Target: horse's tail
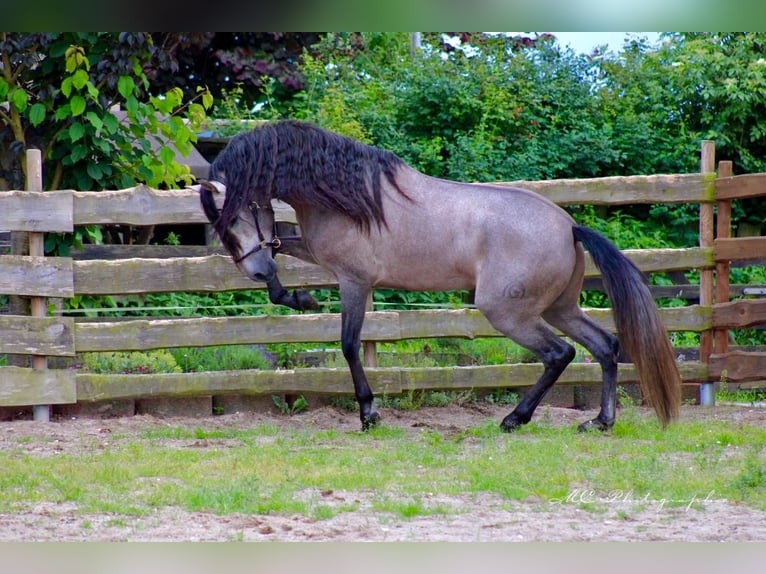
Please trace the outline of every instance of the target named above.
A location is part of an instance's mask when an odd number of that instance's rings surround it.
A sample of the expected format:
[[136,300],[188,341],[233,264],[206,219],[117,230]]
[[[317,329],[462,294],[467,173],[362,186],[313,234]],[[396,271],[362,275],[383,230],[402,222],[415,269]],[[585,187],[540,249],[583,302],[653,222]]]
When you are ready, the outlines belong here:
[[628,358],[636,367],[642,392],[647,401],[654,409],[662,425],[666,425],[678,416],[681,400],[681,379],[672,346],[644,277],[640,270],[609,241],[597,232],[584,227],[573,226],[574,239],[580,241],[589,252],[595,264],[601,272],[604,285],[612,305],[619,341]]

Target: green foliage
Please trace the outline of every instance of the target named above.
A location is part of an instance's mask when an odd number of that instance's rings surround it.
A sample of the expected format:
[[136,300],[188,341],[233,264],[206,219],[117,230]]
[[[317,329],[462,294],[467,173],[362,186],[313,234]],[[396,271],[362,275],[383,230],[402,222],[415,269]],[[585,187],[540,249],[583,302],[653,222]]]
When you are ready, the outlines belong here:
[[81,367],[88,372],[97,373],[149,374],[166,373],[180,373],[181,369],[170,352],[165,350],[155,350],[144,352],[103,352],[83,353]]
[[[14,130],[15,140],[24,145],[39,144],[44,149],[45,173],[50,187],[88,190],[131,186],[143,182],[153,187],[174,186],[191,180],[188,167],[177,164],[172,146],[186,156],[196,141],[196,133],[206,118],[206,110],[212,106],[212,96],[202,87],[194,100],[184,101],[183,91],[175,87],[162,94],[150,95],[146,68],[152,64],[151,38],[144,34],[72,33],[45,33],[28,35],[22,41],[16,33],[1,33],[0,46],[10,57],[11,66],[3,68],[3,80],[0,89],[12,104],[7,112],[2,110],[2,118],[18,129]],[[123,122],[112,110],[117,105],[126,116]],[[43,62],[35,67],[25,63],[32,60]],[[163,137],[163,143],[155,147],[152,143]]]
[[180,369],[184,372],[196,372],[230,370],[259,369],[263,370],[273,368],[272,359],[261,346],[247,345],[232,345],[228,346],[193,348],[175,348],[167,350],[175,360]]
[[272,395],[272,401],[280,412],[286,415],[293,415],[307,410],[309,405],[307,400],[301,395],[296,398],[290,405],[283,397],[276,395]]
[[[154,53],[151,37],[144,33],[40,33],[26,34],[1,32],[0,51],[4,57],[0,72],[0,137],[14,142],[10,149],[40,148],[43,152],[45,189],[99,190],[132,187],[139,181],[155,188],[174,187],[192,182],[189,167],[175,161],[176,151],[188,155],[197,139],[196,135],[206,118],[206,110],[212,106],[212,95],[201,86],[192,100],[185,101],[181,88],[174,87],[161,94],[151,94],[147,72],[152,69]],[[68,256],[72,246],[80,248],[83,237],[95,243],[101,240],[98,232],[91,228],[77,231],[75,235],[50,235],[46,241],[47,252]],[[26,170],[25,159],[20,152],[12,161]]]

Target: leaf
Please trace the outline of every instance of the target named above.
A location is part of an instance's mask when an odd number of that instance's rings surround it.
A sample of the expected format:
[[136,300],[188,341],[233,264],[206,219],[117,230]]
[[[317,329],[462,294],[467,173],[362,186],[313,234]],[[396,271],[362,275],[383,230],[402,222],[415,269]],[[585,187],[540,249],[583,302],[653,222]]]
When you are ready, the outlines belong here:
[[106,129],[106,132],[111,135],[116,133],[119,128],[119,122],[117,118],[113,114],[109,113],[102,118],[103,124]]
[[89,111],[86,115],[87,119],[93,127],[97,130],[101,130],[103,126],[103,122],[101,118],[93,111]]
[[202,98],[202,105],[203,105],[205,109],[210,109],[212,107],[214,99],[213,96],[209,90],[207,90],[203,93]]
[[135,84],[133,79],[129,76],[121,76],[118,81],[118,90],[121,95],[127,100],[131,97],[135,88]]
[[103,138],[98,138],[93,142],[96,147],[103,153],[108,156],[112,153],[112,149],[110,144],[110,140]]
[[[88,148],[82,144],[77,145],[73,146],[70,156],[72,163],[76,163],[88,155]],[[97,141],[102,141],[101,139]]]
[[90,97],[95,100],[99,95],[99,90],[91,83],[93,82],[87,81],[86,86],[87,90]]
[[68,98],[70,97],[72,88],[73,82],[72,76],[68,76],[61,82],[61,91],[64,96]]
[[36,103],[30,108],[29,117],[30,122],[32,126],[37,127],[45,119],[46,111],[45,106],[40,103]]
[[10,100],[17,111],[22,112],[26,109],[28,101],[28,96],[27,92],[23,89],[19,88],[14,88],[10,93]]
[[170,164],[174,161],[175,157],[175,153],[170,147],[166,146],[162,146],[160,150],[160,157],[161,161],[165,164]]
[[129,115],[135,116],[138,110],[139,104],[138,100],[133,95],[129,95],[126,99],[126,109]]
[[89,176],[98,182],[100,180],[103,174],[100,166],[96,163],[90,162],[87,166],[86,170]]
[[70,103],[72,116],[79,116],[85,111],[86,107],[86,101],[84,97],[79,95],[76,95],[71,98]]
[[80,90],[84,87],[89,80],[89,76],[87,72],[82,69],[78,69],[72,76],[72,83],[74,87]]
[[0,99],[4,99],[7,94],[8,94],[9,89],[9,85],[5,79],[1,77],[0,78]]
[[55,119],[60,121],[69,117],[71,112],[71,107],[68,103],[58,108],[57,109],[55,115]]
[[183,99],[183,92],[180,88],[176,87],[166,92],[165,97],[166,100],[172,109],[180,105]]
[[71,142],[75,142],[82,138],[85,133],[85,129],[83,125],[79,122],[74,122],[69,129],[69,134]]

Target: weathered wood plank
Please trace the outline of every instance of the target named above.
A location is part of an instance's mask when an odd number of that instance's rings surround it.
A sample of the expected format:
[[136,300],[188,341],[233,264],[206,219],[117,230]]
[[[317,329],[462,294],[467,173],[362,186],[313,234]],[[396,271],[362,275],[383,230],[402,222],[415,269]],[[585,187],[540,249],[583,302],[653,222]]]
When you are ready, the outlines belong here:
[[73,200],[71,192],[67,191],[35,192],[25,191],[0,192],[0,212],[2,216],[0,228],[5,231],[54,232],[72,232],[74,228],[73,213]]
[[[75,347],[78,352],[122,350],[144,350],[160,348],[208,346],[234,344],[260,344],[302,342],[335,342],[340,340],[340,313],[317,313],[300,315],[202,318],[156,319],[138,319],[114,321],[88,321],[75,323]],[[368,312],[362,331],[362,339],[366,341],[392,341],[415,338],[459,337],[464,338],[504,336],[494,329],[479,311],[471,309],[448,310]],[[710,307],[690,306],[675,308],[661,309],[661,318],[669,331],[701,331],[713,328]],[[615,328],[610,309],[588,309],[588,315],[605,328],[614,333]]]
[[170,223],[206,223],[207,221],[200,206],[198,194],[191,190],[156,190],[143,185],[127,189],[92,192],[74,192],[75,225],[110,224],[151,225]]
[[[711,306],[699,305],[691,305],[682,307],[660,308],[659,311],[662,322],[669,332],[685,331],[700,332],[709,330],[713,328],[712,311]],[[612,333],[617,333],[611,309],[586,309],[586,313],[599,325]]]
[[[196,292],[207,291],[222,291],[252,289],[265,289],[265,283],[251,281],[238,270],[228,255],[214,255],[206,257],[171,259],[127,259],[116,261],[74,261],[74,285],[77,293],[90,295],[188,291]],[[303,262],[294,258],[279,255],[277,259],[280,279],[286,287],[329,287],[338,286],[335,277],[317,265]]]
[[[162,190],[152,189],[142,184],[128,189],[94,192],[71,192],[74,200],[74,221],[75,225],[100,224],[118,224],[143,225],[209,223],[201,207],[198,193],[191,189]],[[272,201],[277,221],[296,223],[295,214],[291,207],[280,201]]]
[[[683,248],[679,249],[624,250],[621,252],[645,273],[660,272],[695,269],[714,268],[715,264],[712,248]],[[589,254],[586,253],[586,262],[585,277],[595,277],[600,275]]]
[[[460,309],[456,310],[439,310],[399,311],[401,327],[400,331],[402,339],[453,337],[467,338],[488,337],[500,337],[504,335],[493,328],[481,312],[475,309]],[[713,328],[711,307],[695,305],[690,306],[660,309],[660,316],[668,331],[688,331],[699,332]],[[611,309],[591,309],[585,309],[586,314],[604,329],[616,334],[616,328]]]
[[0,368],[0,406],[28,406],[35,405],[68,404],[77,402],[76,383],[76,376],[73,371],[62,369],[36,369],[6,366]]
[[[265,284],[247,279],[236,267],[228,255],[213,255],[205,257],[194,257],[174,259],[146,258],[123,259],[118,261],[74,260],[74,285],[77,293],[90,295],[185,291],[221,291],[265,288]],[[688,249],[626,250],[625,253],[644,273],[714,267],[711,249],[689,248]],[[317,265],[304,262],[293,257],[279,255],[277,259],[280,279],[285,287],[337,287],[337,280],[332,274]],[[596,277],[600,275],[587,255],[586,277]]]
[[[75,328],[75,338],[77,351],[143,350],[157,348],[190,347],[235,344],[259,344],[293,342],[331,342],[340,340],[341,324],[340,313],[282,316],[270,316],[164,319],[76,323]],[[369,314],[362,331],[362,338],[373,340],[396,340],[400,338],[399,318],[397,312],[378,312]]]
[[[177,397],[216,394],[279,394],[294,393],[353,394],[353,386],[347,369],[306,369],[270,371],[231,371],[173,374],[143,375],[103,375],[77,373],[77,401],[87,402],[101,400],[132,399],[173,396]],[[371,387],[376,394],[396,394],[409,390],[463,390],[506,387],[522,387],[534,384],[544,368],[539,364],[518,364],[477,367],[439,367],[423,369],[373,368],[366,370]],[[571,364],[558,382],[562,384],[597,384],[601,382],[601,371],[597,364]],[[687,362],[679,365],[683,380],[688,381],[706,380],[709,376],[707,365],[695,362]],[[637,380],[634,367],[630,364],[621,364],[617,374],[619,383],[633,382]]]
[[724,380],[732,382],[741,382],[761,380],[766,379],[766,353],[762,352],[755,352],[734,351],[724,354],[712,354],[710,358],[709,380]]
[[685,174],[683,175],[659,175],[578,179],[565,179],[542,181],[526,181],[500,182],[492,184],[507,187],[516,187],[537,192],[560,205],[588,204],[597,205],[613,205],[647,203],[694,203],[715,201],[715,174]]
[[736,238],[723,238],[714,240],[714,257],[715,261],[732,261],[755,260],[763,258],[766,254],[766,237],[740,237]]
[[[514,387],[523,387],[533,385],[543,373],[543,365],[537,363],[484,366],[458,367],[442,367],[402,369],[402,390],[463,390],[485,388]],[[602,373],[599,365],[594,363],[572,363],[566,369],[556,383],[561,385],[582,384],[598,384],[602,382]],[[703,380],[708,374],[707,366],[701,363],[691,361],[678,364],[683,381],[692,381]],[[618,369],[618,383],[638,382],[638,376],[633,364],[623,362]]]
[[0,353],[45,355],[50,356],[75,356],[74,335],[74,322],[73,318],[55,317],[27,317],[7,315],[0,315]]
[[715,197],[718,201],[750,198],[766,196],[766,174],[761,173],[757,174],[746,174],[721,178],[715,180]]
[[755,300],[740,300],[724,303],[715,304],[712,309],[712,313],[713,325],[718,328],[727,328],[732,329],[753,327],[751,326],[766,323],[766,299],[759,299]]
[[[261,371],[257,370],[148,375],[102,375],[77,373],[77,401],[87,402],[101,400],[129,399],[161,397],[180,397],[217,394],[275,394],[298,393],[353,394],[353,387],[347,369],[299,369],[295,370]],[[374,392],[394,394],[401,391],[401,372],[395,368],[370,374],[370,382]]]
[[74,297],[73,266],[71,258],[53,257],[38,257],[11,255],[2,255],[0,259],[0,293],[4,293],[27,296],[54,297]]

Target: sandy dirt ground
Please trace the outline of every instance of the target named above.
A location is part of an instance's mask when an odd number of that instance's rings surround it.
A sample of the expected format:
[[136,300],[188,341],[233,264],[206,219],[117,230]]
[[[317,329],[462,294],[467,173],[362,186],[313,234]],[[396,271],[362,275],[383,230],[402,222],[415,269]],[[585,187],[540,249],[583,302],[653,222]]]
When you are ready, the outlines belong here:
[[[0,513],[0,541],[454,541],[766,541],[766,513],[716,498],[714,493],[700,493],[686,505],[671,505],[659,498],[641,502],[616,495],[608,499],[590,491],[572,492],[568,500],[513,502],[488,494],[441,497],[435,495],[424,503],[442,504],[458,510],[450,514],[411,518],[382,517],[371,510],[374,493],[335,491],[306,492],[306,496],[319,497],[324,505],[357,506],[353,512],[340,512],[330,519],[316,520],[301,516],[229,514],[225,516],[166,507],[141,517],[107,514],[86,514],[70,503],[39,503],[16,513]],[[0,422],[0,449],[17,448],[21,438],[41,439],[25,441],[30,455],[43,458],[57,453],[84,451],[98,441],[129,440],[147,429],[168,426],[248,428],[261,424],[298,428],[306,426],[319,429],[358,430],[358,417],[332,407],[320,407],[298,416],[288,417],[275,413],[240,413],[203,419],[139,416],[110,419],[63,418],[47,424],[21,420]],[[396,426],[414,434],[426,428],[448,433],[484,423],[489,416],[500,422],[509,408],[484,404],[404,411],[382,410],[384,424]],[[766,426],[766,408],[723,407],[683,407],[683,419],[718,419]],[[539,409],[537,416],[546,416],[546,423],[573,427],[597,412],[548,407]],[[583,503],[594,503],[603,509],[597,513],[583,508]]]

